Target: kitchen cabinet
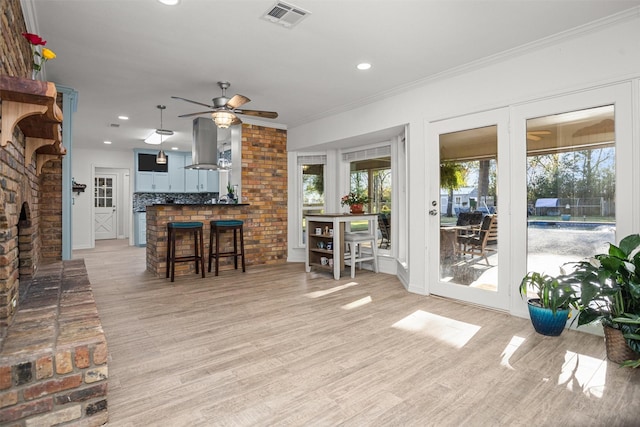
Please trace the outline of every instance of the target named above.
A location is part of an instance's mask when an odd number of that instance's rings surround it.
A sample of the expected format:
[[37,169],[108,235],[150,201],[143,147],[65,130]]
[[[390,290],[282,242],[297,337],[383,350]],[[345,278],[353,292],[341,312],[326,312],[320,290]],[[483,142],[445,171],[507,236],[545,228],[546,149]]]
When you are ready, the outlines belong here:
[[135,192],[169,192],[169,172],[168,174],[169,158],[167,164],[160,165],[155,162],[155,157],[158,151],[156,150],[134,150],[135,156]]
[[185,169],[185,192],[218,192],[218,171],[191,169]]
[[135,190],[137,192],[169,192],[169,174],[166,172],[143,172],[139,171],[136,173]]
[[169,188],[169,192],[176,193],[185,193],[185,171],[184,167],[186,163],[186,156],[184,153],[176,152],[172,152],[167,154],[168,160]]
[[146,246],[146,212],[135,212],[134,217],[135,245],[141,247]]
[[192,156],[190,152],[167,152],[167,165],[154,165],[156,150],[135,150],[136,158],[135,192],[185,193],[218,192],[219,181],[218,170],[185,169],[185,166],[192,164]]

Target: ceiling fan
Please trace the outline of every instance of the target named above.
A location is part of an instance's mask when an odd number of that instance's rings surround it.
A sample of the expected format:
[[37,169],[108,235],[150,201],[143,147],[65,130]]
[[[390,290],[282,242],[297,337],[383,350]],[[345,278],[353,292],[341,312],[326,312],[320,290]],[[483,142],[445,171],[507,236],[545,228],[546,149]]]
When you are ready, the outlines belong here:
[[181,100],[209,108],[211,110],[186,114],[177,117],[190,117],[205,114],[212,114],[212,117],[217,126],[221,128],[226,128],[232,125],[243,123],[237,115],[244,115],[265,118],[274,119],[278,117],[278,113],[269,111],[265,111],[241,109],[239,107],[251,101],[250,99],[242,95],[237,94],[230,98],[226,97],[226,90],[230,87],[230,83],[225,81],[221,81],[217,84],[222,90],[222,96],[212,99],[212,105],[210,105],[176,96],[170,98]]
[[527,139],[530,140],[535,141],[539,141],[544,138],[542,137],[545,135],[550,135],[551,133],[552,132],[545,130],[541,130],[543,131],[530,131],[526,133]]

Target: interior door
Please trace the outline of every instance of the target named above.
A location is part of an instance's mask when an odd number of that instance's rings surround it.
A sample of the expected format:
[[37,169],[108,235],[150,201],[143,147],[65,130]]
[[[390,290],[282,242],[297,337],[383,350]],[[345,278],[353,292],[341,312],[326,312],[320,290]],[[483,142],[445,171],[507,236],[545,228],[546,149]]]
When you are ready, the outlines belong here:
[[506,311],[509,307],[508,269],[504,267],[509,260],[507,239],[503,238],[502,233],[509,221],[508,180],[508,110],[501,109],[430,123],[428,127],[427,136],[429,146],[437,150],[439,156],[431,156],[426,160],[429,166],[431,187],[429,196],[428,229],[428,273],[430,293]]
[[105,239],[115,239],[117,236],[117,207],[115,202],[117,199],[116,188],[117,190],[117,175],[113,174],[96,174],[94,182],[94,228],[96,240]]

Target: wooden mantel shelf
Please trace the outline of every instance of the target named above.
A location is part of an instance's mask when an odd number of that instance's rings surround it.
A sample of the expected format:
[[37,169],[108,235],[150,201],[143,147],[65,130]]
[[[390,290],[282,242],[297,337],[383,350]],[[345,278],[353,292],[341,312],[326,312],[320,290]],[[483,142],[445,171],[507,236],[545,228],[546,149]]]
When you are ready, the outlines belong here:
[[2,124],[0,136],[0,146],[3,147],[12,140],[15,126],[19,126],[26,138],[25,157],[26,164],[30,163],[34,152],[39,155],[37,159],[37,168],[39,174],[43,164],[50,159],[66,154],[66,148],[62,145],[61,126],[63,115],[61,110],[56,103],[57,91],[53,83],[3,75],[0,78],[0,98],[2,102]]

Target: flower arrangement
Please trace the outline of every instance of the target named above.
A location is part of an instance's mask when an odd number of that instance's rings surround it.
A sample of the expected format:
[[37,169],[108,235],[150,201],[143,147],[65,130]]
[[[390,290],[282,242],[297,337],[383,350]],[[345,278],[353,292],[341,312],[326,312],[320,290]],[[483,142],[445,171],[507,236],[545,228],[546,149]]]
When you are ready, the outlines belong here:
[[42,67],[48,60],[56,58],[56,54],[51,50],[45,47],[47,42],[39,36],[35,34],[24,32],[26,33],[21,33],[29,43],[31,47],[33,63],[33,77],[37,76],[37,75],[42,69]]
[[365,204],[367,203],[369,199],[365,194],[361,194],[353,192],[349,193],[341,198],[341,205],[343,206],[347,205],[349,206]]

